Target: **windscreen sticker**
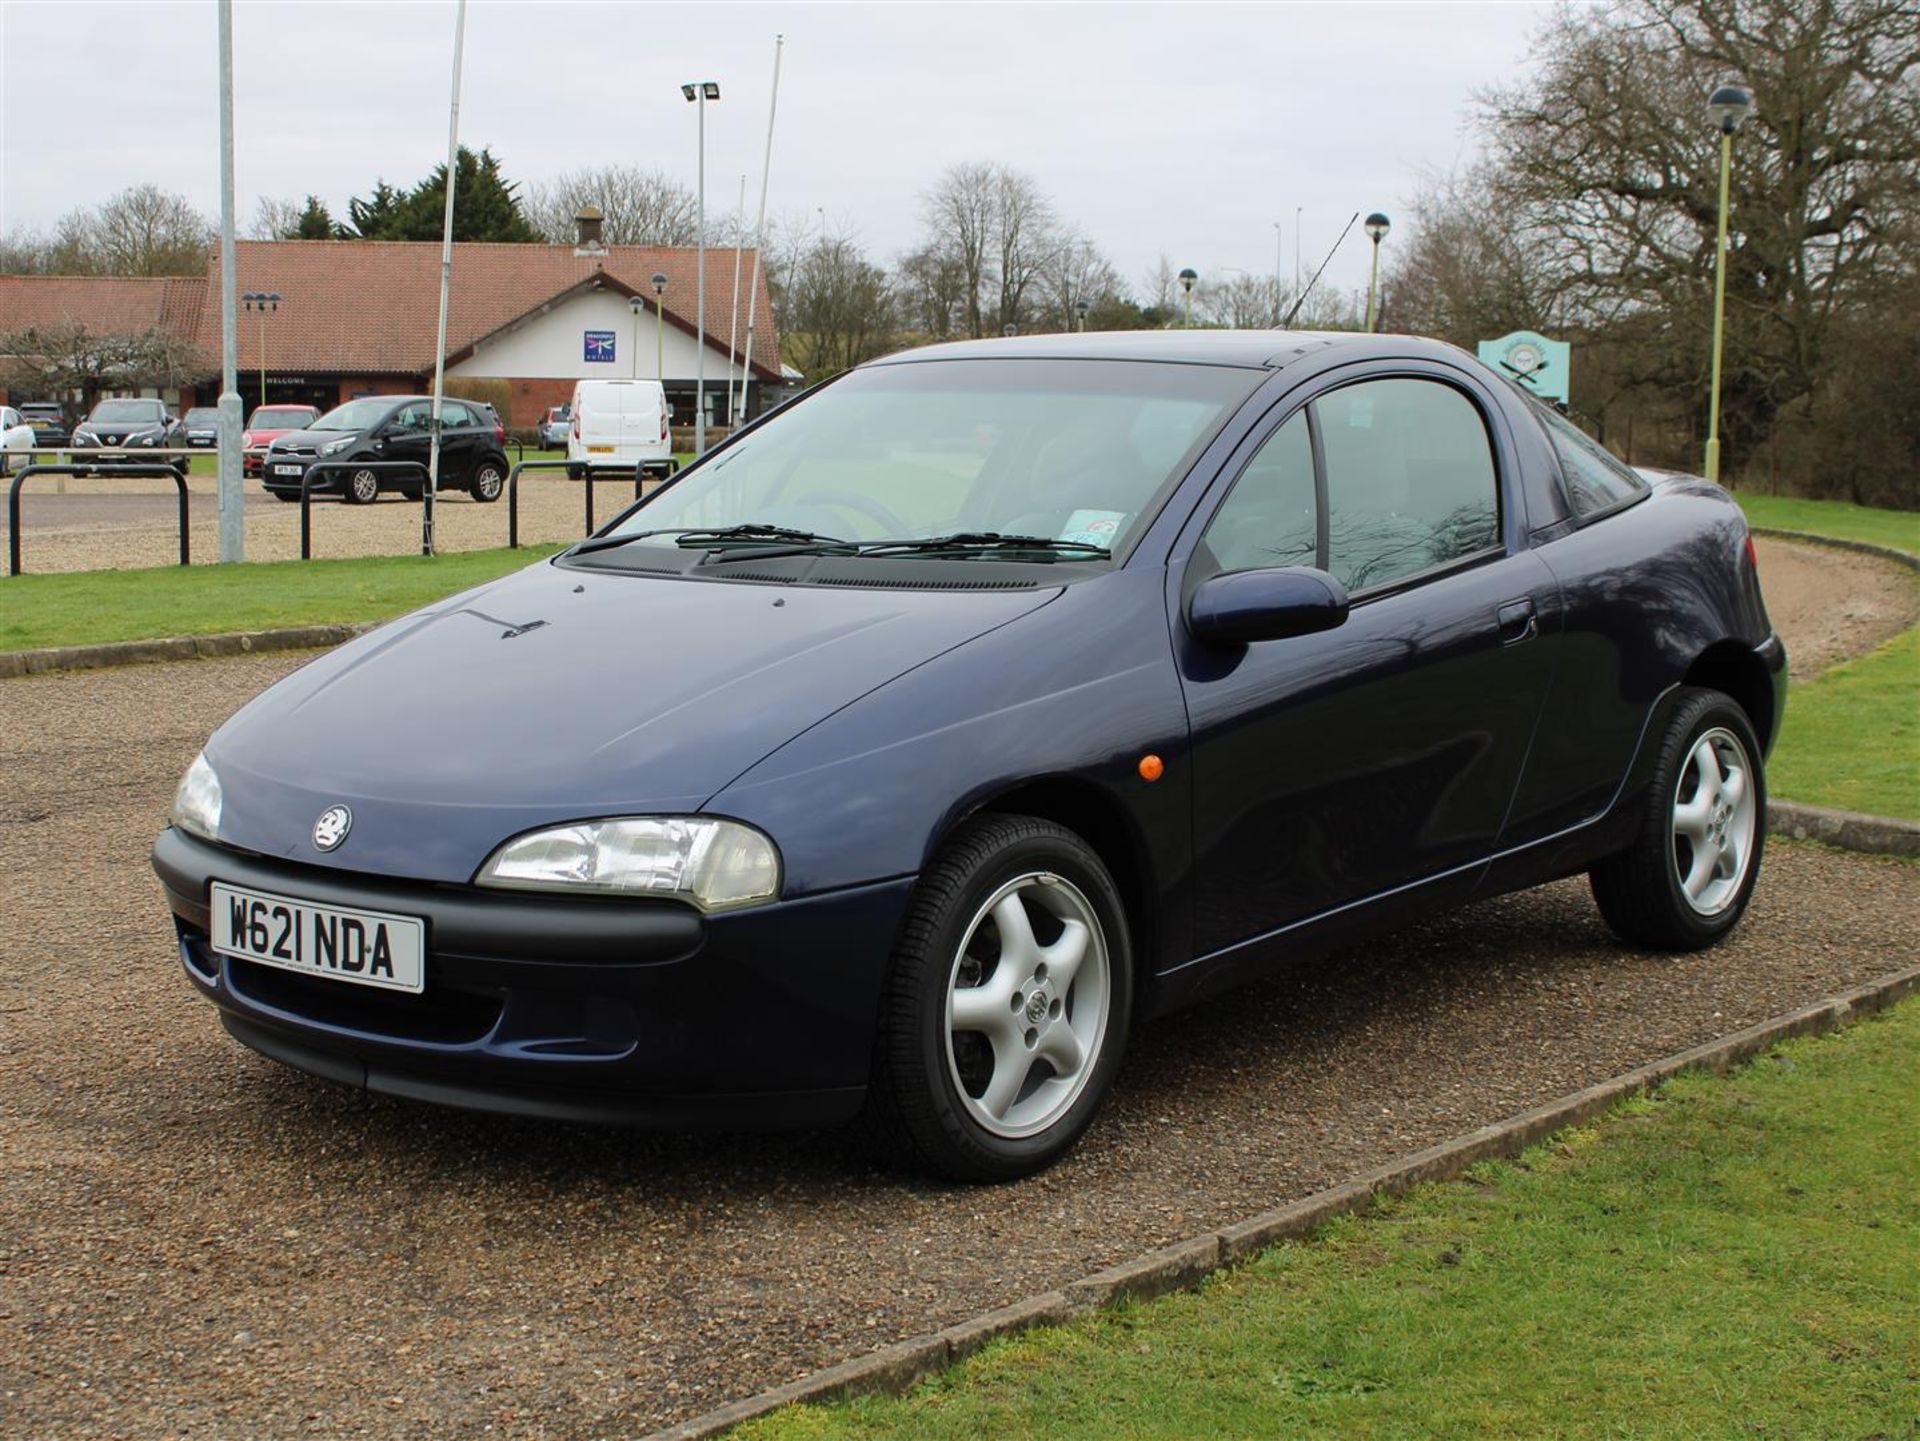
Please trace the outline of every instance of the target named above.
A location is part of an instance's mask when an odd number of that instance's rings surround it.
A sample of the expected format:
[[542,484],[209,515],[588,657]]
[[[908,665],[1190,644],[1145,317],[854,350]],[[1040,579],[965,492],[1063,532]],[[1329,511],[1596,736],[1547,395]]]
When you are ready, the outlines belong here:
[[1126,521],[1127,512],[1095,509],[1078,509],[1072,513],[1057,538],[1061,541],[1112,548],[1121,525]]

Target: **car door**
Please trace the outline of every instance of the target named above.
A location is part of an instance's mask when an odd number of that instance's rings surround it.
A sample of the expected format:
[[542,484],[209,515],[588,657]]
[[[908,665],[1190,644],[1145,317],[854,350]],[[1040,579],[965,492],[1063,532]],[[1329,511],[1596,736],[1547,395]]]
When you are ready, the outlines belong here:
[[442,399],[441,455],[439,473],[441,485],[466,486],[470,481],[477,454],[480,423],[473,410],[462,402]]
[[1186,560],[1181,595],[1218,570],[1317,564],[1347,587],[1352,607],[1344,624],[1320,634],[1227,647],[1199,643],[1176,617],[1175,648],[1192,725],[1195,863],[1194,952],[1196,958],[1425,880],[1435,883],[1435,899],[1468,892],[1492,849],[1520,776],[1551,675],[1537,629],[1559,618],[1552,578],[1504,511],[1501,463],[1512,464],[1511,446],[1496,443],[1498,415],[1484,391],[1437,365],[1329,384],[1240,448],[1247,459]]
[[[431,406],[426,401],[410,401],[396,409],[383,428],[384,450],[382,458],[389,461],[404,461],[416,463],[424,469],[428,466],[431,440]],[[394,476],[409,486],[418,482],[404,472],[395,472]]]

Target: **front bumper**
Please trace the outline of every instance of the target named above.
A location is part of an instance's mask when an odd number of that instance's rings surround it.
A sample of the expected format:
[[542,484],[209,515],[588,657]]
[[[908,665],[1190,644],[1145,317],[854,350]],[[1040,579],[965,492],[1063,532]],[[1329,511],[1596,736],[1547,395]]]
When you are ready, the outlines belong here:
[[[623,898],[580,898],[435,885],[321,870],[224,849],[169,828],[155,842],[152,860],[175,918],[183,970],[237,1040],[297,1069],[379,1092],[470,1108],[547,1118],[680,1128],[709,1126],[745,1129],[836,1124],[856,1114],[864,1099],[882,977],[912,882],[907,878],[710,917],[673,902]],[[212,952],[207,945],[209,883],[214,879],[320,903],[420,916],[427,924],[426,987],[420,995],[398,994],[270,968]]]
[[[268,491],[298,495],[305,472],[319,463],[321,458],[316,456],[288,455],[269,452],[263,454],[256,466],[255,471]],[[342,473],[328,470],[314,485],[311,493],[316,495],[333,493],[339,489]],[[298,466],[299,474],[276,474],[276,466]]]

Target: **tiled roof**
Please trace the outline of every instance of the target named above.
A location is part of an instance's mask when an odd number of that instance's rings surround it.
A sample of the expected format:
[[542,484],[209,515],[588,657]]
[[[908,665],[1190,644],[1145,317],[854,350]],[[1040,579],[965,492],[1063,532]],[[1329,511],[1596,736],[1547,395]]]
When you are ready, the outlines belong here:
[[[438,311],[440,245],[435,242],[329,241],[243,241],[236,244],[237,291],[279,292],[282,305],[268,320],[267,353],[270,370],[418,374],[431,370]],[[658,271],[669,278],[663,304],[668,318],[690,333],[695,329],[696,252],[689,248],[611,246],[598,256],[578,256],[572,246],[460,243],[454,246],[447,344],[450,356],[599,274],[619,290],[652,299],[651,277]],[[723,354],[727,344],[734,250],[707,250],[707,335]],[[754,370],[776,380],[780,375],[778,345],[763,273],[755,321]],[[196,331],[202,350],[217,358],[220,302],[218,285],[200,281],[204,288]],[[260,325],[243,309],[238,329],[239,369],[257,368]],[[744,352],[753,252],[744,250],[739,304],[740,348]]]
[[78,276],[0,275],[0,331],[12,331],[77,322],[96,334],[138,334],[162,325],[190,334],[196,329],[208,287],[207,278],[141,278]]

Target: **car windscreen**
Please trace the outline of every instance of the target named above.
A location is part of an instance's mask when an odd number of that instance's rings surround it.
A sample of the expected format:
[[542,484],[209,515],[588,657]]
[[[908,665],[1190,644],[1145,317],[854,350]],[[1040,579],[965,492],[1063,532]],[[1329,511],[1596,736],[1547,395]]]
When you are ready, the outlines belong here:
[[159,400],[124,399],[101,401],[95,408],[90,418],[92,422],[100,424],[159,423],[165,412]]
[[262,407],[254,412],[248,423],[249,428],[267,428],[284,429],[307,428],[315,418],[311,408],[284,408]]
[[340,405],[311,423],[310,428],[333,431],[356,431],[370,428],[382,421],[395,404],[393,398],[361,398]]
[[[882,365],[850,374],[773,416],[630,515],[612,534],[749,525],[778,526],[867,544],[989,532],[1120,551],[1217,427],[1263,377],[1263,372],[1226,367],[1125,361],[1016,359],[956,359]],[[651,544],[674,545],[667,533]]]
[[193,425],[209,425],[217,423],[219,414],[217,408],[205,407],[196,407],[188,411],[184,418],[186,424]]

